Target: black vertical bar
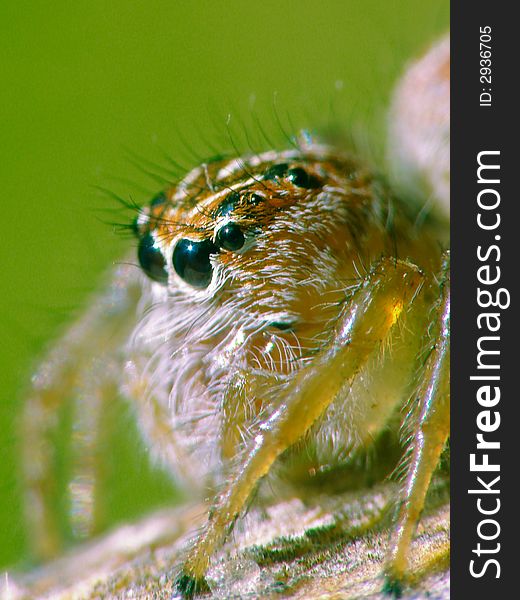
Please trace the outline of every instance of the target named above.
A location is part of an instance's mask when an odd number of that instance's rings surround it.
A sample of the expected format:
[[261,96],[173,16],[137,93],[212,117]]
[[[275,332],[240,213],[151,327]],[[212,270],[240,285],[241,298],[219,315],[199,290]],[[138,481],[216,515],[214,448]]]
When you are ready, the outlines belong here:
[[[519,393],[514,371],[520,377],[520,354],[517,341],[520,331],[514,282],[520,272],[520,223],[518,206],[520,197],[516,182],[520,171],[518,136],[518,101],[515,89],[518,85],[520,29],[513,2],[452,0],[451,124],[452,298],[452,433],[451,440],[452,482],[452,598],[498,600],[520,597],[520,442]],[[499,442],[501,448],[477,447],[479,433],[487,444]],[[478,180],[479,152],[480,161],[500,169],[482,168],[480,184]],[[479,367],[479,339],[481,351],[499,350],[500,354],[481,354]],[[497,471],[484,471],[484,457]],[[491,297],[499,306],[483,307]],[[481,40],[487,46],[491,46],[489,58]],[[478,288],[491,294],[481,294],[479,303]],[[477,470],[471,470],[471,454]],[[498,393],[500,389],[500,399],[494,406]]]

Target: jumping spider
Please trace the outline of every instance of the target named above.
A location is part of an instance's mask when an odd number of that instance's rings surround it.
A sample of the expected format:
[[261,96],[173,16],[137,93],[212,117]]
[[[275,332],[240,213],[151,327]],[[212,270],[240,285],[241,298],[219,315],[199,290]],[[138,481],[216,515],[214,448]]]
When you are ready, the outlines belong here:
[[[35,377],[26,412],[24,436],[32,441],[26,456],[29,512],[40,556],[52,556],[59,544],[50,498],[50,432],[54,416],[71,391],[93,423],[118,388],[134,404],[141,430],[153,454],[173,473],[202,494],[210,485],[217,491],[207,521],[190,548],[177,578],[178,590],[187,597],[207,590],[205,575],[209,561],[244,510],[260,480],[271,475],[273,464],[290,481],[293,456],[307,463],[305,472],[334,471],[358,448],[368,446],[409,402],[404,425],[410,437],[407,467],[386,569],[388,591],[396,590],[405,573],[410,542],[434,471],[449,434],[449,256],[446,250],[446,221],[425,210],[425,202],[404,200],[354,157],[307,140],[293,149],[204,163],[141,209],[132,227],[138,243],[138,260],[142,273],[129,264],[116,267],[110,287],[57,345]],[[443,40],[410,70],[397,92],[392,119],[392,153],[429,186],[435,200],[448,200],[447,149],[449,128],[447,91],[449,59],[448,40]],[[77,502],[92,490],[72,490]]]

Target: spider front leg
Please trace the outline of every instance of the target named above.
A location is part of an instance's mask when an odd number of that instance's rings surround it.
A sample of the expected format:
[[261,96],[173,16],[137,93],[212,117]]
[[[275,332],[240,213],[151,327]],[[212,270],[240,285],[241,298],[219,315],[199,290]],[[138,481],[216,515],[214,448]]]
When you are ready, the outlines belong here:
[[271,416],[258,429],[245,453],[245,458],[211,510],[206,524],[193,545],[177,581],[178,590],[187,598],[208,589],[204,578],[211,556],[229,532],[260,479],[267,474],[277,457],[296,442],[300,440],[349,382],[353,380],[372,354],[380,349],[403,312],[411,305],[424,278],[415,265],[401,261],[383,259],[374,268],[345,305],[333,338],[315,357],[309,365],[302,368],[285,387]]
[[413,429],[411,454],[401,499],[398,508],[397,524],[392,535],[386,571],[387,578],[384,590],[399,596],[403,579],[407,566],[407,558],[413,534],[423,508],[430,481],[448,437],[450,424],[450,301],[449,255],[446,255],[441,276],[440,289],[440,297],[432,312],[433,317],[428,332],[428,340],[431,347],[428,357],[421,372],[421,378],[415,395],[418,405],[418,414]]

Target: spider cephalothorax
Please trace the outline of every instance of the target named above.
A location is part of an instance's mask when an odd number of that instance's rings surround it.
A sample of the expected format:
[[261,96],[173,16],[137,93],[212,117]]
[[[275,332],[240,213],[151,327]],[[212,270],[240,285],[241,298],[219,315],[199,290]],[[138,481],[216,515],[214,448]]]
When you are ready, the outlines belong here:
[[[139,239],[138,258],[145,273],[155,282],[150,287],[151,298],[130,347],[135,357],[129,387],[141,390],[143,378],[148,380],[143,411],[158,403],[179,442],[169,468],[176,470],[189,456],[198,458],[198,484],[204,484],[203,472],[220,481],[223,459],[236,456],[261,421],[277,409],[276,396],[287,381],[334,337],[336,324],[350,297],[367,275],[367,268],[382,256],[409,259],[430,272],[439,269],[440,257],[433,221],[416,228],[412,209],[393,197],[384,183],[353,159],[328,148],[314,147],[208,163],[196,168],[177,185],[156,198],[137,217],[135,229]],[[417,346],[396,338],[394,344],[396,361],[386,361],[395,374],[386,381],[386,390],[365,415],[364,432],[352,433],[346,423],[354,412],[363,412],[368,400],[342,409],[343,393],[315,429],[311,454],[330,464],[329,452],[344,456],[347,449],[365,443],[390,416],[407,371],[394,365],[403,361],[404,351]],[[376,398],[363,384],[357,394]]]

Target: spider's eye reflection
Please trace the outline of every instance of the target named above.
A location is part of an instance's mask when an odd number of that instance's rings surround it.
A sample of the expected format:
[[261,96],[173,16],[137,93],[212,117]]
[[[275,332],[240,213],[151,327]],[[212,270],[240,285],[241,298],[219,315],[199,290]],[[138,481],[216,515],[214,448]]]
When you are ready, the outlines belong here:
[[287,179],[297,186],[301,188],[312,189],[319,187],[320,183],[318,179],[314,176],[308,173],[303,168],[299,167],[295,167],[287,170]]
[[211,240],[204,240],[199,242],[186,239],[181,239],[176,245],[173,254],[173,266],[178,275],[187,283],[198,288],[204,288],[208,286],[211,281],[212,275],[212,266],[210,262],[210,255],[218,253],[218,249]]
[[166,262],[164,257],[154,238],[151,234],[148,233],[141,237],[138,246],[138,257],[139,263],[144,272],[153,280],[163,284],[166,284],[168,280],[168,274],[166,270]]
[[227,250],[234,251],[238,250],[244,246],[245,238],[240,226],[233,222],[229,222],[219,229],[217,233],[216,239],[218,246]]

